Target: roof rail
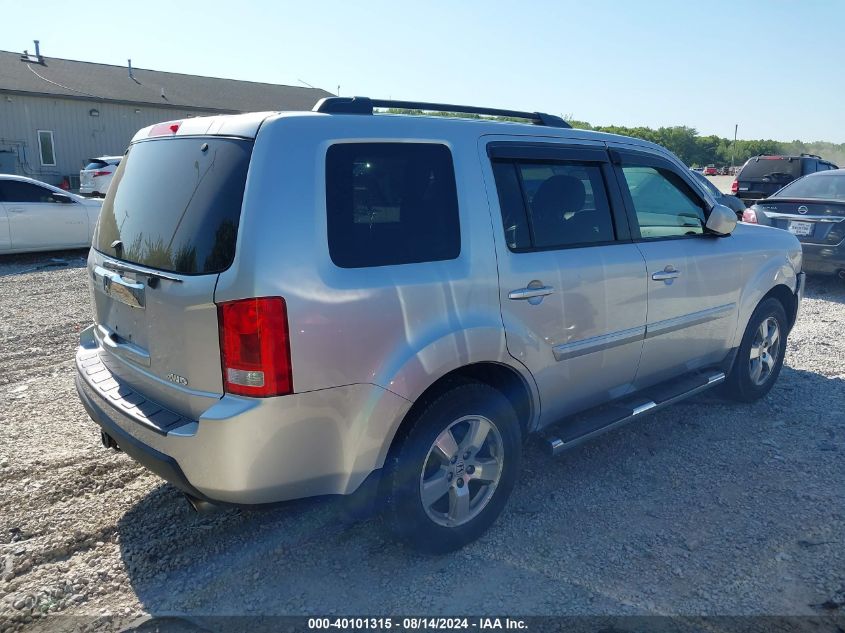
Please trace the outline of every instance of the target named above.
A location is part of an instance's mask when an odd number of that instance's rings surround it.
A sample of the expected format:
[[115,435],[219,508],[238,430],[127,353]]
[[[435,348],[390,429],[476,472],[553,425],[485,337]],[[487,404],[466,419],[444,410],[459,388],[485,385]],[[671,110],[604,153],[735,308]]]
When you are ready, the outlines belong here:
[[311,111],[332,114],[362,114],[373,115],[373,108],[391,108],[440,112],[449,112],[519,118],[527,119],[536,125],[542,125],[551,127],[572,128],[569,124],[560,117],[539,112],[529,112],[461,105],[377,99],[371,99],[367,97],[326,97],[317,102]]
[[813,154],[807,153],[801,153],[800,156],[805,157],[816,158],[821,160],[822,159],[821,156]]

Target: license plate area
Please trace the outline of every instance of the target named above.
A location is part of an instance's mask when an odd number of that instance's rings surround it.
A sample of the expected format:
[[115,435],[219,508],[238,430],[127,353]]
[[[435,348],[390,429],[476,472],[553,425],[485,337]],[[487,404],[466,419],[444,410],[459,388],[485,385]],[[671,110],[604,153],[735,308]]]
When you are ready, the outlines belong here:
[[791,234],[798,236],[808,236],[812,235],[813,231],[813,223],[809,222],[794,221],[790,221],[788,225],[788,229]]

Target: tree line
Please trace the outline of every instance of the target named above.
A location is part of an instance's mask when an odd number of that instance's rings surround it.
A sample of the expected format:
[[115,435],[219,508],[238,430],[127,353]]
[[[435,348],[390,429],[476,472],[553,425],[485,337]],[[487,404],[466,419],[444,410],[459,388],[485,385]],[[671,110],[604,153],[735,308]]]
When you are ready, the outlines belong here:
[[[648,127],[594,126],[587,122],[575,120],[570,117],[564,117],[574,128],[591,130],[623,135],[643,139],[660,145],[670,150],[689,166],[724,165],[741,165],[750,157],[768,154],[791,154],[795,155],[803,153],[815,154],[840,166],[845,168],[845,143],[838,144],[824,141],[806,143],[799,140],[788,142],[772,140],[734,140],[714,135],[700,136],[696,129],[688,126],[673,126],[654,129]],[[427,112],[394,108],[387,111],[392,114],[431,114],[448,117],[483,118],[475,114],[436,112]],[[503,117],[491,117],[496,120],[511,121],[522,121],[522,119]]]
[[799,154],[803,153],[816,154],[841,166],[845,166],[845,143],[839,144],[823,141],[807,143],[797,140],[790,142],[771,140],[733,140],[713,135],[701,136],[695,128],[684,126],[661,127],[656,129],[646,127],[594,126],[584,121],[568,120],[573,127],[630,136],[656,143],[670,150],[689,166],[720,165],[741,165],[750,157],[766,154]]

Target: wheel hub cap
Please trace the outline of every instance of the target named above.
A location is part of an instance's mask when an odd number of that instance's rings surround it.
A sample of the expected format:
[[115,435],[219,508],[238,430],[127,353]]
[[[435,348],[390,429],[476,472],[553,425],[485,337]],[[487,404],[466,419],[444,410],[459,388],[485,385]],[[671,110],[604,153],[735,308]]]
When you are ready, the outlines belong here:
[[492,497],[501,476],[503,461],[503,445],[501,435],[493,422],[484,416],[463,416],[452,422],[437,438],[429,450],[420,478],[420,494],[426,513],[435,522],[446,527],[454,527],[468,522],[480,513]]
[[763,385],[770,378],[778,360],[780,352],[780,332],[777,320],[772,317],[767,317],[760,325],[756,332],[751,346],[749,364],[750,378],[755,385]]

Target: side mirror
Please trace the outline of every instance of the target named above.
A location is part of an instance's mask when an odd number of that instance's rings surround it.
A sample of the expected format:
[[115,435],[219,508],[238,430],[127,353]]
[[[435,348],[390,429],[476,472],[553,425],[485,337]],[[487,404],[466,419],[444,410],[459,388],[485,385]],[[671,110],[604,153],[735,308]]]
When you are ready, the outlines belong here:
[[67,204],[72,203],[73,199],[69,196],[65,194],[53,193],[51,196],[55,202]]
[[735,212],[727,206],[720,204],[715,204],[711,210],[705,225],[707,232],[717,235],[723,236],[728,235],[735,229],[737,222],[737,217]]

